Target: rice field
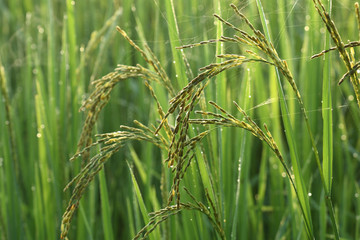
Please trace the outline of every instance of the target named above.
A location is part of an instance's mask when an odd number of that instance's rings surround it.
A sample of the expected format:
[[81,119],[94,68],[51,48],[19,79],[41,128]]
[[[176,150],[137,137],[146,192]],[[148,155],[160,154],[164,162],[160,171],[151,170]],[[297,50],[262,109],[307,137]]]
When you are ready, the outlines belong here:
[[360,138],[360,91],[358,50],[360,45],[360,12],[358,4],[351,0],[273,1],[184,0],[93,1],[13,0],[0,2],[0,155],[0,239],[260,239],[360,239]]

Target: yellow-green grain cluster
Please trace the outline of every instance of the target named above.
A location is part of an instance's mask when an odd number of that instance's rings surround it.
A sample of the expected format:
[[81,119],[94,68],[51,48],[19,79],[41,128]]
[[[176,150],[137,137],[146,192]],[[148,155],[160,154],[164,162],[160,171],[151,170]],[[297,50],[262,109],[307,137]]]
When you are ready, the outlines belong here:
[[[358,65],[354,62],[352,58],[346,49],[348,47],[352,48],[360,44],[357,42],[346,44],[343,41],[341,35],[340,35],[336,26],[330,15],[325,8],[323,4],[320,0],[313,0],[314,4],[330,35],[339,53],[341,58],[346,66],[347,72],[340,80],[338,84],[340,85],[342,83],[346,76],[350,76],[350,79],[354,89],[357,100],[358,105],[360,108],[360,81],[357,74]],[[360,22],[359,17],[359,10],[358,3],[355,3],[355,11],[357,19],[358,27]],[[327,51],[323,51],[324,54]],[[322,54],[315,56],[321,56]],[[359,33],[360,35],[360,30]]]

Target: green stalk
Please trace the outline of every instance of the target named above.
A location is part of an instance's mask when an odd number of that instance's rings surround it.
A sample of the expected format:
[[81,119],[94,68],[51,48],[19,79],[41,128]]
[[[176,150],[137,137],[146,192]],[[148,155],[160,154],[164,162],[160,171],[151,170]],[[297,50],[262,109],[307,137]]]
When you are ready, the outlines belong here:
[[[248,212],[249,214],[247,199],[247,193],[249,186],[249,172],[251,163],[249,153],[247,150],[252,146],[249,132],[243,129],[241,132],[240,154],[238,164],[237,175],[237,183],[235,197],[235,207],[233,215],[233,220],[230,237],[234,240],[237,239],[246,239],[249,235],[250,231],[248,229],[249,224],[248,221]],[[244,109],[248,109],[250,105],[251,101],[250,97],[251,95],[250,88],[251,90],[251,77],[249,69],[247,77],[246,85],[241,95]],[[238,227],[240,226],[239,236],[237,235]]]
[[[49,223],[54,223],[55,216],[53,211],[55,206],[55,199],[53,185],[50,183],[54,181],[54,177],[49,170],[51,169],[48,163],[48,152],[49,146],[47,143],[49,137],[49,133],[45,126],[48,126],[45,111],[46,107],[44,103],[44,93],[43,95],[44,88],[43,83],[41,80],[42,76],[38,78],[41,79],[36,82],[37,93],[35,96],[36,112],[36,116],[38,132],[37,134],[38,140],[39,162],[40,184],[41,184],[37,190],[41,192],[41,197],[43,204],[39,210],[44,214],[44,221],[49,224],[44,225],[45,230],[46,234],[46,238],[55,238],[55,228]],[[38,68],[39,73],[40,75],[40,71]],[[41,214],[40,212],[37,214]]]
[[[323,106],[322,110],[323,116],[323,139],[324,143],[323,148],[323,169],[321,169],[320,160],[317,159],[318,166],[323,186],[325,189],[325,199],[327,207],[330,213],[330,217],[333,230],[335,235],[335,239],[340,239],[339,233],[335,217],[335,213],[333,207],[331,198],[332,172],[333,159],[332,141],[333,137],[332,130],[332,106],[330,82],[331,82],[330,75],[331,63],[329,58],[325,60],[325,65],[323,79]],[[330,47],[330,37],[328,32],[326,38],[326,47]],[[329,12],[331,15],[332,5],[332,1],[330,0],[329,3]]]
[[104,239],[107,240],[113,240],[114,236],[112,227],[111,212],[109,205],[110,205],[107,188],[104,169],[99,172],[100,196],[101,198],[102,219],[104,235]]
[[[61,50],[61,54],[59,64],[60,68],[59,69],[59,87],[58,91],[59,97],[58,101],[59,103],[59,130],[59,139],[66,139],[68,126],[67,125],[67,116],[68,118],[67,112],[69,111],[68,104],[68,91],[67,93],[68,87],[68,71],[67,67],[68,61],[68,43],[67,38],[68,40],[67,22],[68,24],[66,17],[63,20],[63,28],[61,36],[62,43]],[[63,158],[67,157],[66,154],[63,154]],[[70,145],[67,145],[60,149],[65,148]]]
[[[146,224],[149,223],[149,213],[147,209],[143,198],[138,184],[132,169],[128,162],[128,166],[129,168],[134,189],[138,203],[143,219]],[[149,236],[150,239],[161,239],[161,237],[159,229],[158,228],[154,230]]]
[[[332,115],[332,111],[331,84],[330,72],[331,68],[331,63],[330,58],[325,58],[325,63],[323,79],[323,106],[322,110],[323,118],[323,173],[321,167],[322,166],[318,166],[321,176],[322,183],[325,189],[325,198],[327,207],[330,213],[330,217],[334,234],[335,234],[335,239],[340,239],[339,233],[336,221],[333,207],[331,197],[331,192],[333,173],[332,175],[333,157],[333,144]],[[326,47],[328,48],[330,45],[330,35],[328,32],[326,35]],[[331,15],[332,7],[332,0],[330,0],[328,8]]]
[[[48,92],[50,103],[50,108],[51,112],[48,117],[55,117],[56,103],[57,98],[56,93],[56,85],[55,85],[57,82],[55,76],[55,71],[57,67],[55,64],[56,59],[55,58],[55,42],[56,44],[55,37],[54,12],[53,11],[53,0],[47,0],[48,17],[47,36],[47,69]],[[56,129],[55,127],[54,130]]]
[[[333,172],[332,165],[333,167],[333,146],[332,113],[332,108],[331,85],[331,60],[329,55],[325,55],[324,58],[323,81],[322,92],[322,107],[323,129],[323,161],[322,165],[324,174],[325,186],[325,190],[327,195],[331,195],[331,191]],[[326,35],[326,40],[325,49],[329,49],[331,39],[328,32]],[[329,13],[331,13],[332,1],[330,0],[329,5]]]
[[76,71],[78,65],[77,42],[77,37],[75,15],[75,1],[70,0],[66,0],[66,6],[67,34],[68,40],[67,38],[68,44],[67,43],[68,51],[68,61],[69,73],[68,78],[70,81],[70,92],[71,90],[70,97],[71,121],[73,122],[71,131],[71,135],[74,140],[80,131],[78,131],[79,125],[77,124],[79,121],[79,112],[78,114],[79,104],[80,100],[83,93],[82,79],[77,76]]
[[5,69],[0,61],[0,85],[1,99],[3,99],[4,108],[5,116],[4,120],[6,128],[2,128],[3,132],[1,141],[4,142],[4,151],[0,156],[4,162],[3,163],[5,176],[3,180],[1,175],[1,180],[5,181],[4,186],[6,187],[1,191],[4,197],[4,201],[7,205],[3,209],[7,228],[6,235],[9,239],[19,239],[23,231],[19,231],[18,227],[21,221],[21,215],[20,208],[21,204],[18,183],[16,176],[16,158],[14,133],[12,127],[12,122],[10,101],[8,93],[7,83],[5,73]]
[[[224,213],[225,211],[225,207],[224,184],[224,177],[226,174],[223,169],[228,170],[224,165],[224,159],[231,159],[223,156],[227,153],[227,151],[223,152],[223,148],[224,150],[229,145],[227,141],[229,134],[228,129],[224,129],[220,127],[217,130],[216,137],[217,152],[218,156],[214,155],[218,160],[218,170],[219,174],[218,178],[219,204],[220,202],[219,208],[221,213],[223,217],[226,217]],[[226,85],[227,87],[226,78],[226,74],[224,73],[216,76],[214,87],[215,87],[215,95],[216,103],[221,106],[226,106]],[[214,19],[216,26],[216,38],[220,39],[223,34],[223,24],[215,19]],[[219,15],[221,15],[221,0],[213,0],[214,8],[214,12]],[[216,42],[216,55],[224,54],[224,44],[220,42]],[[216,62],[219,63],[222,61],[220,58],[216,58]],[[227,162],[228,167],[232,162]]]
[[[293,29],[287,26],[287,22],[290,22],[291,18],[286,11],[279,11],[279,14],[277,14],[277,19],[278,27],[281,32],[281,37],[279,37],[279,42],[280,40],[279,46],[283,59],[291,59],[294,57],[293,50],[294,49],[291,32],[287,31]],[[289,112],[294,112],[297,110],[295,105],[297,101],[290,100],[296,98],[296,93],[292,91],[290,85],[284,86],[287,96],[286,96],[290,101],[287,102],[289,110]],[[277,4],[279,9],[286,9],[286,5],[293,5],[293,0],[289,1],[290,0],[279,0]],[[301,121],[296,121],[295,118],[296,115],[289,115],[291,123],[294,128],[298,127],[297,124]],[[293,61],[289,61],[288,63],[290,71],[293,72]],[[296,139],[297,132],[294,132],[296,140]]]
[[19,173],[19,169],[16,151],[16,147],[15,134],[13,127],[13,121],[10,104],[10,100],[7,86],[7,82],[5,74],[5,70],[0,58],[0,85],[1,93],[2,95],[5,108],[5,115],[6,117],[5,124],[7,127],[8,135],[9,133],[10,147],[11,156],[14,166],[15,170],[15,174],[18,178]]
[[33,211],[34,219],[37,223],[34,230],[36,234],[34,234],[36,239],[46,239],[45,228],[42,223],[46,222],[45,221],[45,217],[43,213],[43,207],[44,203],[42,199],[41,192],[42,191],[41,186],[41,180],[39,164],[38,163],[34,163],[34,173],[35,173],[34,177],[34,181],[33,202]]
[[79,213],[81,216],[84,222],[84,224],[87,234],[87,239],[92,240],[94,239],[92,235],[92,230],[85,211],[86,211],[83,206],[83,204],[80,204],[79,207]]
[[130,236],[135,236],[136,233],[135,230],[136,229],[134,219],[133,212],[132,210],[133,206],[131,205],[129,196],[127,196],[126,199],[126,206],[128,219],[128,223],[129,231]]
[[165,0],[166,12],[167,19],[168,23],[168,27],[169,37],[173,59],[173,63],[175,70],[177,82],[180,89],[185,86],[188,82],[188,80],[186,74],[186,69],[184,61],[183,62],[182,52],[176,49],[176,47],[180,46],[181,44],[179,33],[179,31],[176,18],[176,14],[173,0]]
[[[52,171],[52,181],[53,189],[56,189],[60,182],[63,166],[63,161],[61,160],[60,149],[61,145],[59,135],[59,124],[57,112],[58,107],[59,91],[57,91],[59,88],[58,67],[56,55],[57,48],[56,43],[56,27],[54,21],[53,0],[47,0],[48,12],[47,41],[47,88],[47,99],[48,103],[46,111],[48,119],[48,125],[45,126],[49,133],[48,139],[49,149],[50,154],[52,161],[49,162],[49,166]],[[61,191],[54,191],[55,202],[55,206],[52,210],[54,214],[60,217],[62,213],[58,210],[61,209]],[[55,223],[54,226],[50,225],[49,224],[49,228],[56,229]]]

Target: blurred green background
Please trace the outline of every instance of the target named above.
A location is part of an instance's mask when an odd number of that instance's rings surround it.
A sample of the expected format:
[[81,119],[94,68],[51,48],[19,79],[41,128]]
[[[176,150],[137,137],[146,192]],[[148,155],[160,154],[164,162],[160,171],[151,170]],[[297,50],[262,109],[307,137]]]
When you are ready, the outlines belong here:
[[[63,188],[80,170],[80,160],[69,162],[69,158],[74,154],[84,121],[84,114],[78,109],[93,89],[90,82],[114,70],[118,64],[148,65],[114,28],[119,25],[141,48],[146,41],[159,59],[179,92],[192,75],[188,72],[188,79],[177,80],[173,51],[174,47],[216,38],[218,22],[212,15],[217,13],[241,29],[249,31],[228,5],[233,2],[258,29],[262,30],[256,1],[198,0],[174,1],[172,11],[169,0],[104,1],[0,0],[0,63],[2,67],[0,113],[0,239],[59,239],[61,218],[72,191],[63,192]],[[222,128],[204,140],[203,155],[215,183],[222,211],[223,225],[227,239],[305,239],[306,235],[301,215],[296,200],[280,163],[264,144],[242,130]],[[145,224],[127,162],[132,166],[148,212],[158,210],[165,206],[160,187],[160,175],[166,171],[170,180],[170,171],[163,167],[164,156],[150,143],[132,142],[111,158],[105,166],[102,178],[105,183],[101,192],[97,177],[90,185],[83,198],[69,233],[69,239],[131,239]],[[326,30],[311,1],[262,1],[270,29],[273,43],[281,58],[286,59],[299,86],[320,155],[323,143],[322,116],[322,86],[324,63],[322,58],[310,60],[311,56],[325,49]],[[360,239],[359,163],[360,157],[360,114],[349,80],[337,87],[337,82],[346,70],[336,53],[329,53],[332,98],[334,171],[332,196],[340,235],[347,239]],[[236,101],[261,126],[266,122],[287,161],[289,156],[281,119],[275,72],[272,67],[256,63],[246,65],[224,73],[216,80],[212,80],[206,90],[204,101],[217,101],[221,107],[241,118],[231,101]],[[129,79],[119,83],[113,91],[109,103],[103,111],[96,127],[96,133],[118,131],[120,125],[132,126],[135,119],[146,125],[157,125],[159,118],[156,105],[141,79]],[[308,190],[314,230],[316,239],[333,239],[333,234],[326,210],[323,191],[302,116],[289,84],[284,82],[286,97],[298,147],[305,184]],[[197,212],[184,212],[159,225],[163,239],[218,239],[217,235],[206,217]],[[352,0],[333,1],[333,18],[344,40],[358,41],[359,34]],[[212,44],[184,50],[194,77],[199,73],[199,68],[216,61],[216,45]],[[207,202],[196,163],[188,172],[183,183],[200,200]],[[168,109],[169,96],[162,86],[154,84],[154,89],[164,110]],[[247,47],[234,44],[225,44],[223,52],[243,54]],[[176,39],[171,34],[176,30],[169,20],[175,11],[179,32]],[[224,26],[223,34],[230,37],[235,33]]]

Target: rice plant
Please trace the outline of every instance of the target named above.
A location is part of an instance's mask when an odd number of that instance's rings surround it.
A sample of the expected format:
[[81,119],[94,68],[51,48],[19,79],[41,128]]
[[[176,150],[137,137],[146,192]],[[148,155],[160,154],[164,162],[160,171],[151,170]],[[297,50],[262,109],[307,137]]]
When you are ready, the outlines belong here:
[[[43,0],[39,9],[29,1],[22,3],[27,15],[12,2],[4,4],[3,18],[10,23],[14,22],[7,11],[25,22],[14,34],[15,24],[1,31],[12,38],[0,38],[1,121],[0,158],[0,239],[241,239],[359,239],[359,189],[357,173],[360,143],[356,133],[360,130],[360,93],[356,50],[359,45],[360,27],[359,3],[327,1],[264,1],[258,0],[246,2],[210,1],[116,1],[96,5],[72,1],[59,3]],[[37,13],[47,16],[40,20]],[[23,79],[18,84],[12,79]]]

